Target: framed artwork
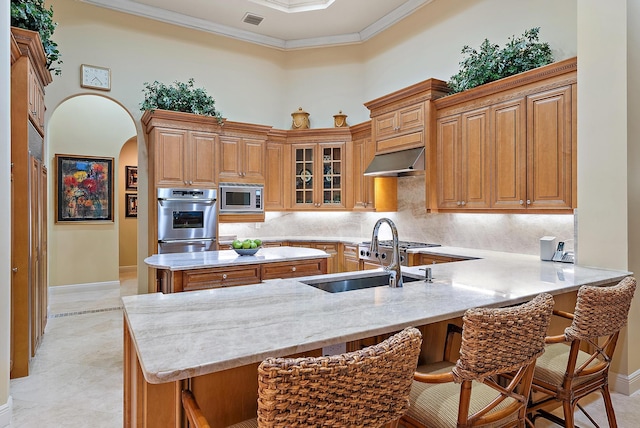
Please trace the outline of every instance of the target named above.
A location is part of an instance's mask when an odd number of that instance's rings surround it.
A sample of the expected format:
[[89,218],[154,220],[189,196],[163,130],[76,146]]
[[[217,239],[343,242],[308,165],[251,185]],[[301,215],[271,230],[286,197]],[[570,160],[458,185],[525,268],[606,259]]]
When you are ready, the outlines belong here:
[[137,190],[138,186],[137,177],[137,166],[125,166],[126,184],[126,190]]
[[125,202],[126,206],[125,215],[127,217],[137,217],[138,199],[138,194],[128,193],[125,196]]
[[114,221],[113,212],[113,168],[114,158],[105,158],[89,156],[67,155],[55,154],[57,192],[56,190],[56,223],[88,222],[99,221]]

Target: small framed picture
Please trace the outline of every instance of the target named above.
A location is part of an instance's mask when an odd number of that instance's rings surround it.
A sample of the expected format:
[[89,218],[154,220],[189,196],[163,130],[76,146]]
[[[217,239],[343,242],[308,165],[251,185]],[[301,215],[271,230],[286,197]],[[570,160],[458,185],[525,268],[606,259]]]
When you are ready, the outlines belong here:
[[66,222],[113,221],[113,168],[114,158],[103,158],[91,156],[65,155],[55,154],[56,176],[56,210],[55,223],[61,223]]
[[126,186],[126,190],[137,190],[138,188],[137,175],[137,166],[125,166]]
[[126,199],[125,201],[126,207],[125,216],[128,217],[137,217],[138,199],[138,194],[128,193],[124,195]]

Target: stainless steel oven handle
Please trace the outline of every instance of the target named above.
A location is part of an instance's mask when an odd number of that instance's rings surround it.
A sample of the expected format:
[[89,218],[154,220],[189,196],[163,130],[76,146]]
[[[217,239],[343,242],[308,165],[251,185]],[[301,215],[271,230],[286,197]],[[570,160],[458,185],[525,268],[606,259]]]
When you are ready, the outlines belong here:
[[157,200],[161,203],[166,201],[167,202],[174,202],[193,203],[211,204],[216,203],[217,199],[189,199],[169,198],[160,198]]
[[162,240],[158,240],[159,243],[164,243],[168,244],[175,243],[190,244],[204,242],[212,242],[216,240],[215,238],[204,238],[202,239],[190,239],[184,240],[184,239]]

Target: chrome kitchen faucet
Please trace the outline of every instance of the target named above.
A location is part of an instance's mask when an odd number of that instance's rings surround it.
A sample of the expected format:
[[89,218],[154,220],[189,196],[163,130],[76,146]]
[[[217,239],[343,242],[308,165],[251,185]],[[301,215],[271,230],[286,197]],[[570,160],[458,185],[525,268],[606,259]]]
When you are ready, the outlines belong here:
[[[393,221],[387,218],[381,218],[374,225],[370,247],[370,251],[379,261],[382,268],[390,273],[389,286],[394,288],[399,287],[403,287],[399,250],[399,242],[397,229]],[[382,223],[386,223],[390,226],[392,233],[392,241],[393,253],[391,262],[388,266],[384,266],[382,262],[382,258],[378,256],[379,248],[378,235],[379,229]]]

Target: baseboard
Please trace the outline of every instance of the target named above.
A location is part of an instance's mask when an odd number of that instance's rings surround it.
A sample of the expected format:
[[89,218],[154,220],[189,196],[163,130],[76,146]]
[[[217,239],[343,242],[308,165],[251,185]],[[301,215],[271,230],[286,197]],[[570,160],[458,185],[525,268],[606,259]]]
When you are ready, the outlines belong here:
[[611,390],[628,396],[640,390],[640,370],[638,370],[633,373],[629,375],[625,375],[614,373],[610,373],[609,379]]
[[8,427],[11,421],[12,413],[12,398],[10,395],[6,404],[0,405],[0,427]]
[[120,288],[120,281],[108,281],[106,282],[89,283],[55,286],[49,286],[48,291],[52,294],[77,293],[83,291],[108,290],[112,290]]
[[122,273],[137,272],[137,265],[133,265],[131,266],[120,266],[119,268],[119,272]]

